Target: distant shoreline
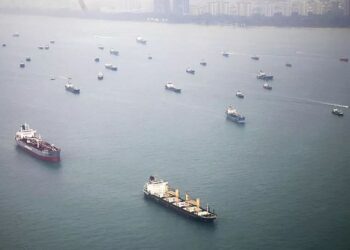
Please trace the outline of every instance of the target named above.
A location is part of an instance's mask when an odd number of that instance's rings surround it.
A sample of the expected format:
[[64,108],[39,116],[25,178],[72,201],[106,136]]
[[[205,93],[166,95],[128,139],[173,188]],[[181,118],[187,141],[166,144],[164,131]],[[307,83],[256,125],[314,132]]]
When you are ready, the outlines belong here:
[[40,16],[63,17],[104,20],[126,21],[149,22],[157,22],[162,23],[185,24],[212,25],[219,25],[245,27],[274,27],[297,28],[350,28],[350,16],[322,15],[317,15],[301,16],[297,15],[293,16],[272,16],[274,17],[256,16],[245,17],[239,16],[214,16],[210,15],[192,16],[161,15],[153,13],[106,13],[89,11],[85,12],[76,10],[76,11],[64,9],[56,10],[21,9],[8,9],[0,8],[0,14],[21,15],[35,15]]

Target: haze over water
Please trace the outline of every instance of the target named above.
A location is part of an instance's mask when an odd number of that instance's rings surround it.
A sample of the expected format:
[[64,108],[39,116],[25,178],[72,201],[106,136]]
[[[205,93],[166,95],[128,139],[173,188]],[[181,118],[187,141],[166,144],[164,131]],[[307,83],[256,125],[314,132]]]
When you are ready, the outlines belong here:
[[[350,57],[350,29],[271,28],[245,28],[108,21],[26,16],[0,15],[0,42],[8,45],[0,48],[0,118],[0,246],[4,249],[350,249],[350,141],[349,110],[344,107],[345,117],[331,115],[332,104],[350,105],[350,64],[340,62],[339,57]],[[218,219],[211,225],[194,222],[143,198],[142,187],[152,174],[169,181],[171,186],[179,188],[182,196],[186,190],[195,198],[200,197],[204,207],[208,202],[218,215]],[[51,164],[35,159],[15,147],[14,136],[22,122],[27,122],[47,140],[62,149],[60,164]],[[244,127],[227,121],[224,112],[228,105],[233,105],[248,119]],[[260,69],[273,74],[272,91],[265,90],[255,75]],[[79,96],[64,90],[67,75],[82,90]],[[170,80],[183,90],[181,94],[165,91],[164,84]],[[104,63],[116,64],[118,72],[104,70]],[[134,42],[138,35],[149,41],[145,47]],[[32,59],[23,70],[18,66],[28,55]],[[55,41],[48,50],[37,50],[38,46],[49,44],[50,39]],[[187,66],[196,69],[196,75],[185,74]],[[234,96],[238,89],[246,94],[243,100]],[[121,52],[117,57],[109,54],[110,47]],[[220,54],[225,49],[233,54],[227,59]],[[98,71],[104,72],[104,81],[97,81]],[[203,58],[208,64],[205,68],[198,64]],[[253,55],[261,56],[259,61],[250,60]],[[284,67],[287,62],[292,63],[292,68]],[[98,49],[98,44],[106,47],[103,51]],[[11,36],[15,32],[21,35],[17,38]],[[98,55],[100,63],[93,62]]]

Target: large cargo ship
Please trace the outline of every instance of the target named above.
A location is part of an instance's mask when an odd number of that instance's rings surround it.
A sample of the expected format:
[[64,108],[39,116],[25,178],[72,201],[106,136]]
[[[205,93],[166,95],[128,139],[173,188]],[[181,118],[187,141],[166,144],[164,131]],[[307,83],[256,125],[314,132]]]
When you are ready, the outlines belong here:
[[166,181],[161,180],[157,180],[154,176],[150,176],[149,181],[144,185],[144,189],[143,191],[146,198],[149,198],[159,203],[164,206],[172,209],[181,214],[189,217],[196,220],[206,222],[211,222],[215,220],[217,216],[214,211],[210,211],[208,204],[205,209],[200,206],[200,199],[192,200],[186,192],[185,199],[180,197],[178,189],[174,189],[170,187]]
[[24,124],[20,126],[20,130],[16,133],[15,138],[17,145],[18,146],[32,155],[38,158],[46,161],[55,162],[60,162],[60,153],[61,149],[43,140],[36,130],[30,128],[28,124]]

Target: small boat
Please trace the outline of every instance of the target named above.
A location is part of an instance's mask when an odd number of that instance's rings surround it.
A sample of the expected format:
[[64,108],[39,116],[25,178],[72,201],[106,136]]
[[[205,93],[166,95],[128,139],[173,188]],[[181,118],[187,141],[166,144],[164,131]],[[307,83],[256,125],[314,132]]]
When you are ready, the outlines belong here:
[[272,90],[272,85],[271,87],[268,83],[264,83],[263,85],[263,89],[264,88],[268,90]]
[[148,60],[152,60],[154,58],[152,56],[148,56]]
[[4,44],[3,42],[2,47],[6,47],[7,46],[5,42]]
[[50,40],[50,43],[53,44],[56,42],[54,40]]
[[350,60],[347,58],[340,58],[339,60],[342,62],[348,62]]
[[288,67],[292,67],[292,64],[290,63],[286,63],[285,66]]
[[240,98],[244,98],[244,96],[243,92],[239,91],[237,91],[236,94],[237,97]]
[[136,42],[141,44],[146,45],[147,44],[147,40],[146,40],[140,36],[136,38]]
[[50,79],[52,81],[56,80],[57,79],[53,76],[51,76]]
[[186,73],[193,74],[195,74],[195,70],[191,68],[187,68],[186,71]]
[[229,119],[229,120],[240,124],[244,124],[245,122],[245,117],[237,112],[237,111],[234,107],[230,106],[229,106],[226,111],[226,118]]
[[30,57],[26,57],[26,61],[29,62],[31,61],[31,58]]
[[100,60],[98,57],[94,59],[95,62],[99,62]]
[[14,32],[13,37],[19,37],[20,36],[19,33],[15,33]]
[[260,71],[257,75],[257,79],[265,80],[266,81],[273,80],[274,76],[272,75],[268,75],[264,72],[261,70]]
[[332,113],[338,116],[344,116],[344,112],[342,110],[335,108],[333,110],[332,108]]
[[252,56],[251,59],[254,60],[258,60],[261,59],[257,56]]
[[102,45],[98,46],[98,49],[103,50],[104,50],[104,46],[100,46]]
[[117,51],[112,48],[111,50],[110,48],[110,53],[111,55],[115,55],[118,56],[119,55],[119,51]]
[[108,69],[115,71],[117,71],[117,67],[111,64],[105,64],[105,68]]
[[98,80],[103,80],[104,76],[102,72],[99,72],[97,76]]
[[181,89],[180,89],[176,87],[175,86],[173,83],[169,82],[165,84],[165,89],[172,91],[176,93],[181,93]]
[[203,61],[201,61],[200,64],[202,66],[207,66],[207,62]]
[[20,63],[19,67],[20,65],[20,68],[24,68],[25,67],[25,63],[21,62],[23,63]]
[[42,46],[38,46],[38,49],[43,50],[45,48]]
[[65,88],[66,90],[75,94],[80,94],[80,89],[76,87],[71,83],[69,81],[65,84]]
[[222,56],[227,57],[231,56],[230,55],[230,53],[225,51],[223,51],[222,54]]
[[44,47],[46,51],[47,50],[49,49],[49,45],[47,45]]

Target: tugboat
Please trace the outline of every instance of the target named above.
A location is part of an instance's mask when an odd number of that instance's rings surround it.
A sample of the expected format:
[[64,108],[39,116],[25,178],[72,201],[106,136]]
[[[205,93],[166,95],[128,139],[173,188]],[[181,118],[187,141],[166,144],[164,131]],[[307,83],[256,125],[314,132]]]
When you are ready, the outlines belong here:
[[80,94],[80,89],[76,87],[71,83],[69,81],[65,84],[65,88],[66,90],[75,94]]
[[228,119],[239,124],[244,124],[245,122],[245,117],[237,112],[238,111],[234,108],[235,107],[229,106],[226,111],[226,115],[227,119]]
[[201,66],[207,66],[207,62],[206,62],[202,60],[200,63]]
[[335,115],[340,116],[344,116],[344,112],[342,110],[335,108],[333,110],[332,108],[332,113]]
[[20,130],[16,132],[15,139],[17,146],[26,151],[32,155],[40,159],[52,162],[60,162],[60,151],[62,150],[49,143],[43,140],[36,130],[31,129],[28,124],[24,123],[26,124],[21,125]]
[[117,71],[117,67],[111,64],[105,64],[105,68],[108,69],[115,71]]
[[198,197],[196,200],[191,199],[187,192],[184,199],[180,197],[178,189],[174,189],[169,186],[167,182],[160,179],[156,179],[154,176],[150,176],[149,180],[145,184],[143,190],[145,198],[153,200],[167,208],[170,208],[180,214],[201,222],[212,222],[218,217],[213,210],[212,212],[207,204],[206,208],[201,207],[200,200]]
[[272,85],[271,87],[268,83],[264,83],[263,85],[263,89],[264,88],[268,90],[272,90]]
[[254,60],[258,60],[261,59],[257,56],[252,56],[251,59]]
[[186,71],[186,73],[193,74],[195,74],[195,70],[191,68],[187,68]]
[[292,64],[290,63],[286,63],[285,66],[288,67],[292,67]]
[[102,72],[99,72],[97,76],[98,80],[103,80],[104,76]]
[[94,60],[95,62],[99,62],[100,60],[97,56]]
[[223,51],[222,54],[222,56],[227,57],[231,56],[230,55],[230,53],[225,51]]
[[111,50],[110,48],[110,54],[113,55],[118,56],[119,55],[119,51],[117,51],[112,48]]
[[147,40],[146,40],[140,36],[136,38],[136,42],[141,44],[146,45],[147,44]]
[[24,68],[25,67],[25,63],[21,62],[23,63],[20,63],[20,68]]
[[237,97],[240,98],[244,98],[244,96],[243,92],[239,91],[237,91],[236,94]]
[[174,84],[170,82],[169,82],[165,84],[165,89],[172,91],[176,93],[181,93],[181,89],[180,88],[176,88]]
[[268,75],[264,72],[261,70],[260,71],[257,75],[257,79],[264,80],[266,81],[273,80],[274,76],[272,75]]

